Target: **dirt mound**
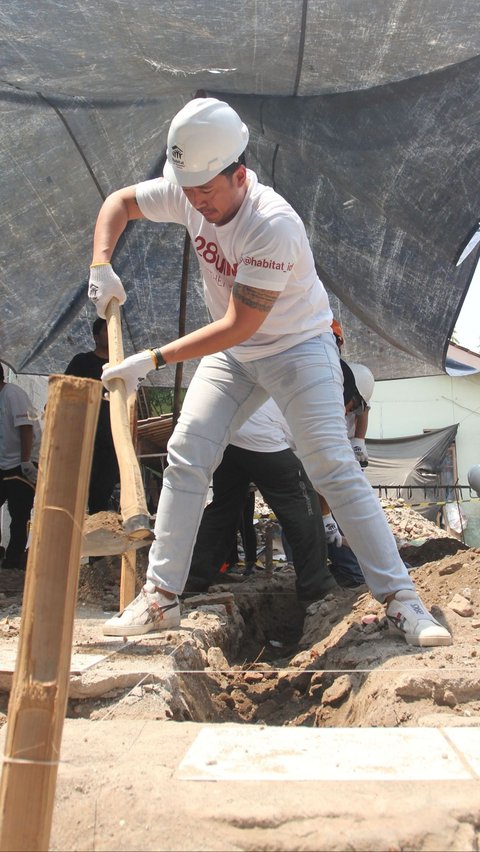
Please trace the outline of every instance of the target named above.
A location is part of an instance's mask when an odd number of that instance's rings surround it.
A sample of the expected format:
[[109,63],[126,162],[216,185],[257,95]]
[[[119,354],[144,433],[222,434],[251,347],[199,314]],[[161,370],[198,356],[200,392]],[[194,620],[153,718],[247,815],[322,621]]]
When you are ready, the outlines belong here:
[[[437,618],[452,630],[454,645],[429,649],[409,647],[384,618],[384,607],[374,600],[365,586],[355,590],[339,589],[303,611],[296,600],[294,571],[278,559],[272,572],[264,570],[213,586],[208,594],[187,598],[182,605],[182,624],[179,630],[109,644],[101,634],[101,622],[107,613],[118,610],[121,557],[99,558],[81,566],[73,651],[76,655],[91,655],[102,660],[71,677],[67,715],[74,726],[102,722],[101,735],[108,757],[116,753],[116,728],[107,722],[158,721],[259,724],[281,726],[341,727],[480,726],[480,549],[468,548],[411,514],[399,519],[397,506],[394,518],[389,518],[403,556],[409,564],[418,591]],[[74,812],[77,832],[90,839],[92,801],[84,794],[90,783],[80,776],[76,783],[60,783],[55,821],[56,848],[92,848],[69,839]],[[24,573],[4,571],[0,573],[0,647],[10,654],[18,641]],[[447,839],[443,828],[444,849],[477,848],[478,820],[473,812],[468,818],[468,844],[456,840],[465,819],[459,811],[449,815],[453,834]],[[414,848],[408,829],[397,820],[398,841],[389,840],[389,848],[435,849],[422,822]],[[126,848],[122,824],[117,822],[106,834],[99,824],[96,848]],[[136,552],[138,585],[144,582],[147,549]],[[369,834],[365,844],[349,835],[348,849],[380,848]],[[5,681],[0,699],[0,721],[5,721],[9,686]],[[232,847],[232,823],[224,826],[225,848]],[[312,848],[302,838],[294,848]],[[135,842],[149,830],[139,827]],[[153,763],[149,770],[154,773],[157,784],[158,769]],[[348,814],[342,824],[349,826]]]
[[[438,724],[448,716],[480,721],[480,694],[478,662],[480,651],[480,549],[467,549],[459,542],[444,536],[414,548],[416,567],[411,570],[418,591],[435,616],[451,630],[455,644],[444,648],[422,649],[409,646],[387,623],[383,606],[373,599],[365,586],[355,591],[340,589],[304,612],[296,601],[293,570],[279,564],[273,574],[261,570],[243,579],[230,580],[212,587],[208,594],[190,597],[182,605],[185,619],[195,618],[196,637],[213,628],[208,620],[214,611],[219,623],[233,621],[232,608],[238,613],[236,629],[243,632],[238,642],[196,641],[182,633],[177,642],[192,646],[192,653],[204,654],[203,668],[208,686],[208,716],[211,720],[284,725],[341,726],[385,726]],[[101,602],[106,610],[115,610],[118,596],[120,561],[112,558],[82,568],[79,597],[84,603]],[[189,679],[184,677],[181,687],[185,703],[178,715],[170,708],[174,719],[198,718],[198,700],[190,695]],[[125,690],[120,690],[109,710],[117,718],[132,710],[123,704]],[[74,712],[98,719],[102,709],[86,702]],[[137,560],[138,581],[143,581],[147,554],[142,551]],[[154,700],[149,712],[141,701],[137,712],[159,713]],[[222,594],[234,601],[226,611]],[[434,551],[437,559],[421,562]]]

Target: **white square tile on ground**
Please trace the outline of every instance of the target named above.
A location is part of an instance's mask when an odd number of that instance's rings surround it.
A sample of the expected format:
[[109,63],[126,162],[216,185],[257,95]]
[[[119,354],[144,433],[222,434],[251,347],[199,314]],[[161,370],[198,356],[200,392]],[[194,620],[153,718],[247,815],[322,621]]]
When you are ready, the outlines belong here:
[[464,758],[475,774],[480,779],[480,728],[465,728],[449,727],[442,730],[448,741],[453,745]]
[[[328,728],[324,729],[252,726],[241,727],[225,725],[220,728],[203,728],[178,766],[175,777],[182,780],[291,781],[333,781],[478,780],[472,763],[463,758],[443,734],[441,729],[409,728]],[[470,728],[462,731],[466,737],[458,751],[463,751],[472,732]]]

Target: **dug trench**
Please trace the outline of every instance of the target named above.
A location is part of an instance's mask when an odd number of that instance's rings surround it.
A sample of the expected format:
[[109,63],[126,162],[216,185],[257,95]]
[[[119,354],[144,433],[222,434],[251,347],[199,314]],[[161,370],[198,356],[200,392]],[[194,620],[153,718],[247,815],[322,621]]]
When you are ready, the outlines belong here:
[[[258,571],[244,579],[216,584],[207,593],[183,600],[181,629],[127,639],[102,637],[101,624],[118,606],[120,557],[108,557],[81,568],[67,716],[95,721],[124,718],[322,727],[480,725],[480,682],[478,661],[480,652],[480,551],[432,530],[419,547],[403,541],[402,553],[410,564],[418,591],[435,616],[451,630],[455,644],[437,648],[409,647],[386,621],[383,606],[373,599],[365,585],[355,590],[338,589],[304,611],[295,600],[295,573],[286,566],[278,571]],[[10,572],[0,590],[3,613],[0,632],[0,649],[14,651],[20,625],[22,582]],[[3,717],[5,722],[10,681],[4,672],[0,677]],[[137,582],[141,583],[145,574],[146,550],[137,551]],[[73,664],[78,656],[84,663],[77,670]]]

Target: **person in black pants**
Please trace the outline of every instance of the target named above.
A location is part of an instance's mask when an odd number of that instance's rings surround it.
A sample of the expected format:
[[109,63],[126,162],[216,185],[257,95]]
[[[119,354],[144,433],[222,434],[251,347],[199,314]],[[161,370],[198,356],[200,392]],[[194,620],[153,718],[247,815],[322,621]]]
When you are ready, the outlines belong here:
[[[255,494],[256,490],[255,485],[251,483],[243,507],[238,529],[242,541],[244,552],[244,562],[245,564],[243,573],[247,574],[252,572],[255,566],[257,557],[257,540],[254,522],[255,502]],[[239,561],[238,546],[238,537],[236,532],[235,534],[230,556],[225,564],[226,569],[234,568]]]
[[292,549],[296,580],[296,591],[299,602],[305,605],[326,595],[336,584],[326,565],[326,541],[318,497],[300,461],[289,445],[284,418],[273,400],[268,400],[235,434],[226,449],[222,461],[212,477],[213,500],[204,511],[192,557],[189,577],[185,588],[186,592],[205,591],[218,575],[220,567],[230,554],[232,538],[237,530],[250,483],[254,483],[284,529]]
[[[109,404],[106,400],[102,399],[95,438],[88,498],[88,512],[92,514],[110,509],[112,493],[119,480],[119,470],[111,430]],[[75,355],[66,368],[65,374],[86,378],[101,380],[102,370],[104,364],[108,363],[108,337],[106,320],[98,317],[93,324],[92,331],[95,343],[95,350]]]

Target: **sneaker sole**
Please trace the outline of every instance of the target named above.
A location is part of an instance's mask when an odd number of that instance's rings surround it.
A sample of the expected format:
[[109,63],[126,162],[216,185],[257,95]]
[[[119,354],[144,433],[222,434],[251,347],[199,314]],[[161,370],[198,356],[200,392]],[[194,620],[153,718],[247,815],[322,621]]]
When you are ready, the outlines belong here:
[[181,623],[180,618],[168,621],[166,624],[164,621],[153,624],[152,623],[143,625],[131,625],[123,627],[119,625],[110,625],[107,621],[103,626],[103,634],[107,636],[127,636],[144,635],[153,632],[159,632],[171,629],[175,629],[179,628]]
[[447,646],[453,644],[453,639],[451,635],[441,636],[431,636],[419,637],[412,634],[401,634],[404,635],[407,643],[413,646],[424,647]]
[[447,632],[443,635],[428,635],[420,636],[400,630],[387,616],[389,631],[395,636],[402,636],[409,645],[419,647],[424,647],[447,646],[453,644],[453,637]]

